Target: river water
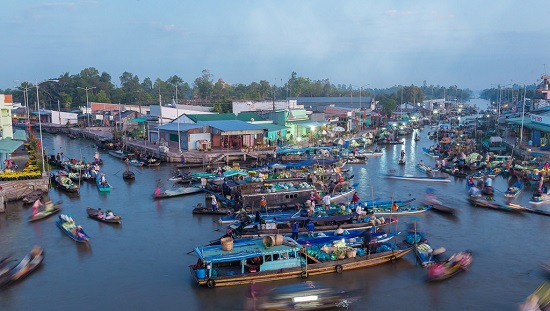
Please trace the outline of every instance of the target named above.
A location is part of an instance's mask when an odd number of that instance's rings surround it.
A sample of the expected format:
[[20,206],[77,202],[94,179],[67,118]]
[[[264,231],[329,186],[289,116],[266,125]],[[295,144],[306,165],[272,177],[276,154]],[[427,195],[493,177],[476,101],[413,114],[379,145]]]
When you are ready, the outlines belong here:
[[[243,310],[247,286],[208,289],[196,287],[187,266],[196,262],[196,256],[186,254],[197,245],[204,244],[222,235],[226,231],[215,222],[217,217],[192,215],[193,205],[204,201],[204,195],[200,194],[157,201],[151,200],[157,179],[163,180],[166,187],[172,185],[168,180],[176,168],[166,163],[157,168],[136,169],[136,180],[130,184],[122,179],[123,162],[103,153],[104,171],[112,188],[111,194],[100,194],[93,183],[83,183],[79,197],[70,197],[54,188],[49,193],[51,201],[63,201],[63,212],[70,213],[91,237],[90,246],[76,244],[55,227],[55,217],[32,223],[26,221],[32,210],[12,203],[5,214],[0,214],[0,256],[12,254],[19,259],[36,244],[43,246],[46,252],[45,264],[25,280],[0,290],[0,310],[62,310],[70,308],[82,310]],[[422,153],[421,149],[434,143],[426,138],[427,127],[421,134],[423,140],[416,142],[407,137],[405,145],[384,147],[383,157],[369,159],[367,165],[352,165],[361,198],[370,199],[373,195],[387,201],[393,196],[397,201],[414,197],[421,199],[427,187],[433,187],[441,201],[460,210],[457,216],[450,217],[430,211],[418,216],[417,224],[434,248],[442,246],[447,249],[447,255],[467,249],[473,251],[473,263],[470,270],[441,283],[429,284],[425,281],[426,271],[417,263],[412,253],[392,264],[310,278],[336,288],[360,290],[363,294],[350,306],[351,310],[516,310],[518,304],[546,278],[539,264],[548,260],[550,217],[531,214],[511,214],[471,206],[467,203],[465,180],[452,178],[449,184],[432,184],[384,179],[381,175],[392,169],[403,174],[419,175],[414,166],[420,159],[434,166],[435,162]],[[44,141],[49,153],[63,152],[71,157],[91,159],[95,151],[92,142],[45,134]],[[112,209],[123,217],[123,224],[119,227],[96,222],[86,217],[86,207]],[[494,183],[496,200],[502,203],[508,181],[498,176]],[[515,200],[526,205],[534,188],[530,185]],[[407,153],[407,165],[403,167],[396,165],[402,147]],[[413,219],[400,216],[398,230],[404,230]],[[297,279],[270,283],[266,287],[302,282]]]

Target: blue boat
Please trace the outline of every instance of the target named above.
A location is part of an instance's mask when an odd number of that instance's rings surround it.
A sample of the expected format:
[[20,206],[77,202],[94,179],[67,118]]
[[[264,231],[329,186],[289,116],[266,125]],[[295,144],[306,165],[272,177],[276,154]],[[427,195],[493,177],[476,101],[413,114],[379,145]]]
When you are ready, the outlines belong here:
[[439,158],[440,154],[437,150],[431,151],[427,148],[423,147],[422,149],[425,154],[433,158]]
[[[77,242],[86,243],[87,243],[90,238],[83,230],[79,225],[78,227],[73,223],[69,223],[60,219],[56,221],[56,225],[66,234],[72,239]],[[77,234],[76,231],[79,226],[80,228],[80,235]]]
[[110,186],[106,181],[102,183],[101,178],[105,176],[105,174],[98,172],[96,175],[96,183],[97,187],[100,192],[110,192],[111,187]]
[[521,191],[523,187],[523,183],[522,181],[518,179],[516,182],[505,191],[504,196],[507,198],[515,198]]
[[253,238],[235,242],[229,237],[222,239],[221,244],[194,248],[194,252],[198,255],[197,263],[189,266],[190,272],[197,284],[209,287],[240,285],[249,284],[253,281],[265,282],[296,278],[306,279],[311,276],[332,273],[342,273],[348,270],[363,268],[386,263],[391,263],[405,255],[412,250],[412,247],[401,248],[390,244],[382,245],[373,252],[367,252],[361,248],[355,248],[344,245],[345,252],[341,253],[327,253],[314,246],[305,248],[294,240],[287,237],[277,236],[267,236],[263,238]]

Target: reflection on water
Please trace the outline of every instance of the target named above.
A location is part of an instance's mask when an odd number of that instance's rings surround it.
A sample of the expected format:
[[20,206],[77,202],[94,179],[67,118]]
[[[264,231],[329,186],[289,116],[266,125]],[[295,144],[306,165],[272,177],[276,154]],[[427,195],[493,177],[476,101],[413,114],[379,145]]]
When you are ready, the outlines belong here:
[[[63,213],[70,213],[91,237],[90,248],[73,241],[55,226],[55,216],[35,223],[26,222],[31,210],[19,204],[10,204],[7,213],[0,215],[0,257],[12,252],[18,258],[24,255],[33,244],[45,247],[46,257],[43,268],[15,286],[0,291],[1,310],[35,310],[38,302],[41,310],[57,310],[77,306],[84,310],[105,309],[105,299],[92,299],[84,293],[107,293],[111,310],[179,310],[183,306],[188,310],[243,310],[246,299],[247,286],[208,289],[195,286],[187,267],[196,262],[197,257],[186,253],[223,235],[225,228],[216,222],[219,216],[192,215],[192,207],[205,198],[200,194],[156,201],[151,198],[157,178],[168,184],[176,165],[163,164],[155,169],[136,170],[136,180],[131,183],[123,180],[119,172],[125,164],[100,151],[105,164],[101,167],[113,188],[110,194],[100,194],[94,183],[83,183],[78,197],[70,197],[55,188],[48,194],[52,201],[63,201]],[[425,281],[426,271],[417,265],[412,253],[392,264],[309,278],[340,290],[359,289],[362,294],[350,310],[503,310],[511,310],[530,293],[525,289],[536,288],[545,277],[538,269],[540,262],[547,262],[550,242],[548,217],[534,214],[516,215],[470,206],[466,200],[466,188],[464,179],[451,178],[451,184],[430,184],[442,202],[458,210],[455,218],[429,211],[414,217],[400,217],[396,228],[402,231],[415,220],[434,247],[445,247],[449,253],[470,249],[474,252],[474,261],[469,271],[440,284],[428,285]],[[420,159],[434,166],[436,162],[421,152],[421,148],[435,143],[426,138],[428,128],[424,128],[421,141],[415,142],[407,135],[405,145],[383,146],[383,157],[371,157],[366,164],[351,166],[362,199],[381,198],[379,200],[423,198],[427,184],[420,182],[390,180],[382,177],[392,168],[401,173],[421,175],[414,167]],[[86,140],[69,140],[64,137],[45,134],[44,139],[48,152],[62,152],[72,157],[93,158],[94,150]],[[111,226],[89,219],[85,211],[88,206],[112,209],[123,218],[123,226]],[[514,201],[526,205],[534,188],[528,184]],[[493,183],[494,188],[506,189],[509,181],[498,176]],[[407,164],[401,167],[396,164],[402,148],[406,150]],[[283,286],[303,282],[297,279],[272,283],[268,286]],[[503,194],[497,193],[494,198],[500,203],[504,202]]]

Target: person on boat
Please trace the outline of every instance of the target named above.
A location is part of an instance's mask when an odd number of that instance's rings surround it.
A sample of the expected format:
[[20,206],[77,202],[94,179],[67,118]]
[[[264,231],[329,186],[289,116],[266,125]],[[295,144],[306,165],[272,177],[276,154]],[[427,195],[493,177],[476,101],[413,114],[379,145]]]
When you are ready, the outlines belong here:
[[418,164],[420,166],[424,166],[424,163],[422,159],[421,159]]
[[212,211],[217,211],[217,201],[215,195],[212,195]]
[[355,212],[359,215],[358,218],[361,219],[362,219],[366,216],[367,212],[365,211],[363,211],[361,204],[357,204]]
[[380,152],[379,148],[377,146],[374,151],[376,153]]
[[114,213],[110,210],[107,210],[107,212],[105,218],[107,220],[114,219],[115,217]]
[[83,239],[87,241],[88,239],[83,232],[82,227],[79,225],[78,225],[75,230],[75,234],[74,232],[75,237]]
[[101,208],[98,208],[96,216],[99,219],[105,219],[106,215],[103,212]]
[[351,203],[355,205],[356,204],[358,203],[360,199],[357,192],[356,191],[353,195],[351,202]]
[[227,182],[228,181],[224,181],[224,183],[222,185],[222,195],[225,196],[231,195],[231,190]]
[[324,196],[322,200],[323,200],[325,210],[329,210],[330,208],[331,202],[331,198],[330,193],[326,193],[326,195]]
[[294,220],[291,224],[292,239],[297,240],[298,238],[299,228],[299,224],[295,221]]
[[102,186],[105,186],[106,184],[106,179],[105,174],[101,174],[100,182]]
[[161,195],[161,183],[160,178],[157,182],[157,185],[155,189],[154,196],[158,196]]
[[202,177],[201,180],[201,188],[206,188],[207,183],[207,179],[204,177]]
[[260,201],[260,210],[267,210],[267,201],[265,197],[266,196],[262,196],[261,200]]
[[472,176],[469,176],[468,181],[469,182],[467,182],[470,187],[473,186],[474,186],[475,182],[474,184],[474,180]]
[[488,177],[486,177],[485,182],[485,187],[486,187],[488,191],[492,191],[492,178]]
[[95,164],[99,163],[99,152],[95,152],[94,157],[94,163],[97,163]]
[[340,225],[338,225],[338,227],[335,233],[335,235],[340,236],[344,234],[344,229],[340,227],[342,226]]
[[401,150],[401,158],[404,158],[405,156],[405,151],[403,150]]
[[38,198],[33,204],[32,209],[33,207],[33,211],[32,216],[34,216],[38,213],[38,209],[43,206],[45,205],[40,201],[40,198]]
[[363,232],[361,236],[362,236],[362,248],[368,250],[369,250],[369,245],[372,239],[371,234],[371,229],[369,228]]
[[308,236],[312,237],[313,235],[314,229],[315,231],[315,226],[313,221],[310,220],[312,219],[308,219],[305,226],[308,232]]

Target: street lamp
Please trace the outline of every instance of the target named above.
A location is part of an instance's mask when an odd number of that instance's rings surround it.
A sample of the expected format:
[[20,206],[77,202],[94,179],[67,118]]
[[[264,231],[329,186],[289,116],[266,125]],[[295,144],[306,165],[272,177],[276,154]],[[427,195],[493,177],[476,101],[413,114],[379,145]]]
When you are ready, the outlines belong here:
[[182,150],[181,152],[181,146],[180,127],[179,117],[178,98],[178,91],[177,93],[178,85],[183,85],[183,81],[178,83],[173,83],[167,82],[170,84],[174,86],[175,87],[176,113],[177,115],[175,120],[177,121],[178,139],[178,149],[181,154]]
[[56,80],[52,79],[53,80],[45,80],[41,82],[37,82],[35,85],[36,89],[37,102],[38,110],[39,130],[40,140],[41,153],[42,161],[42,175],[45,171],[45,166],[44,149],[42,133],[41,118],[40,110],[39,97],[39,86],[41,83],[48,82],[57,82],[60,80]]
[[[26,83],[26,86],[20,86],[16,88],[21,88],[24,94],[24,99],[27,115],[27,121],[29,124],[30,120],[30,109],[28,103],[28,91],[32,89],[33,88],[28,86],[28,81],[22,81]],[[14,80],[14,82],[20,82],[20,80]]]
[[87,88],[81,87],[77,87],[77,89],[81,89],[85,90],[86,94],[86,104],[87,122],[88,132],[90,132],[89,123],[90,122],[89,115],[91,111],[89,112],[88,110],[89,106],[88,108],[89,103],[88,98],[88,90],[91,90],[97,88],[95,87],[85,87]]

